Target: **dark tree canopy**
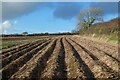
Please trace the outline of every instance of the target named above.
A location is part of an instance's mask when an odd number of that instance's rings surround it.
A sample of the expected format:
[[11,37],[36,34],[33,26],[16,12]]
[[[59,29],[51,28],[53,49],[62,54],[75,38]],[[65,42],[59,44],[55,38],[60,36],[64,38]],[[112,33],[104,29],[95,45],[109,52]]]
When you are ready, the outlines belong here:
[[22,35],[28,35],[28,32],[23,32]]

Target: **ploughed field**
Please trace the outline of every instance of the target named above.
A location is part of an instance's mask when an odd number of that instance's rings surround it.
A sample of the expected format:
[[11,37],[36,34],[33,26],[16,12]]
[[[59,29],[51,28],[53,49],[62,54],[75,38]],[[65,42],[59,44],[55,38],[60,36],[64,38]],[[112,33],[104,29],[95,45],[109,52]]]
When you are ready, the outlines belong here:
[[70,79],[81,80],[94,80],[105,79],[107,78],[111,80],[119,80],[120,78],[120,76],[118,70],[120,61],[118,57],[118,47],[103,43],[101,43],[86,39],[81,37],[73,36],[61,36],[57,37],[45,38],[38,40],[40,39],[30,42],[31,43],[26,43],[12,48],[3,50],[2,52],[1,59],[2,68],[0,70],[1,75],[3,80],[7,79],[10,80],[30,80],[34,78],[37,80],[55,79],[56,80],[58,78],[72,80]]

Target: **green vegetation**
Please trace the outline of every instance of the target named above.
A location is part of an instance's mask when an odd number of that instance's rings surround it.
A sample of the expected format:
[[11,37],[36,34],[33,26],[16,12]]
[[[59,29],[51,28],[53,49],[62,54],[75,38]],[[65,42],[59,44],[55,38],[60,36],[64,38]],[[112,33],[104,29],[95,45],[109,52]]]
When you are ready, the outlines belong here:
[[25,43],[25,41],[4,41],[3,40],[2,45],[1,49],[11,48],[10,47],[18,45],[22,43]]
[[2,44],[1,46],[0,44],[0,49],[4,49],[8,48],[19,45],[25,43],[30,42],[30,40],[8,40],[10,41],[6,40],[4,41],[3,39]]
[[28,35],[28,32],[23,32],[22,35]]
[[104,22],[93,24],[91,27],[87,28],[84,27],[79,30],[79,34],[82,35],[91,36],[91,38],[94,33],[96,35],[93,37],[103,38],[109,40],[107,41],[120,42],[120,39],[118,37],[119,30],[118,21],[120,21],[120,18],[116,18],[116,19],[111,20],[107,22]]
[[120,42],[120,38],[111,38],[113,37],[109,38],[109,41],[118,42]]
[[38,39],[47,38],[49,36],[24,36],[26,37],[22,36],[15,36],[15,37],[10,35],[10,37],[2,37],[2,44],[0,44],[0,50],[3,49],[11,48],[11,47],[23,44],[25,43],[29,43]]
[[[78,24],[77,29],[72,31],[74,33],[79,33],[81,35],[92,37],[100,38],[101,40],[101,38],[106,39],[109,41],[120,42],[120,38],[118,38],[118,34],[119,30],[118,24],[120,20],[120,18],[113,19],[107,22],[103,22],[102,16],[102,12],[103,13],[101,9],[92,7],[90,8],[89,8],[85,10],[81,11],[78,17]],[[97,21],[101,21],[102,22],[94,23]]]
[[103,13],[102,9],[94,7],[90,7],[90,8],[84,10],[80,12],[79,16],[78,17],[78,27],[82,27],[81,26],[85,28],[91,27],[91,25],[97,21],[103,21],[102,17],[102,13]]

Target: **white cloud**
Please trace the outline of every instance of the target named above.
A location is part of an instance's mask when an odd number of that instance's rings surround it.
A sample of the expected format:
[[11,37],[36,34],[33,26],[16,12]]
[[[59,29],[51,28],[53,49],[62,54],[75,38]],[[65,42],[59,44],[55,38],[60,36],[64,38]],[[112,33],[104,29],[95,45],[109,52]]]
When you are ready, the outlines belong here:
[[11,28],[12,27],[12,23],[11,25],[10,21],[6,20],[8,21],[4,21],[0,26],[0,33],[7,33],[7,30]]
[[7,20],[8,21],[4,21],[2,25],[4,29],[7,29],[11,27],[11,23]]

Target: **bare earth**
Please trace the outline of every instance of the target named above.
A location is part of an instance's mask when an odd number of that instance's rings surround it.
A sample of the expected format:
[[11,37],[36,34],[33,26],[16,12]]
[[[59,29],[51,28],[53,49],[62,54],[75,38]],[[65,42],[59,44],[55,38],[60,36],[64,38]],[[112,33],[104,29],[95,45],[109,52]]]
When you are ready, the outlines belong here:
[[51,37],[43,39],[33,41],[30,43],[23,44],[13,48],[3,50],[2,54],[2,58],[0,59],[2,64],[2,69],[1,67],[0,72],[2,75],[3,80],[7,79],[8,80],[29,80],[35,78],[38,80],[44,79],[45,80],[57,79],[58,78],[72,80],[70,79],[79,80],[118,80],[120,79],[119,68],[120,60],[118,54],[118,46],[91,40],[86,38],[84,38],[77,36],[60,36],[58,37]]

